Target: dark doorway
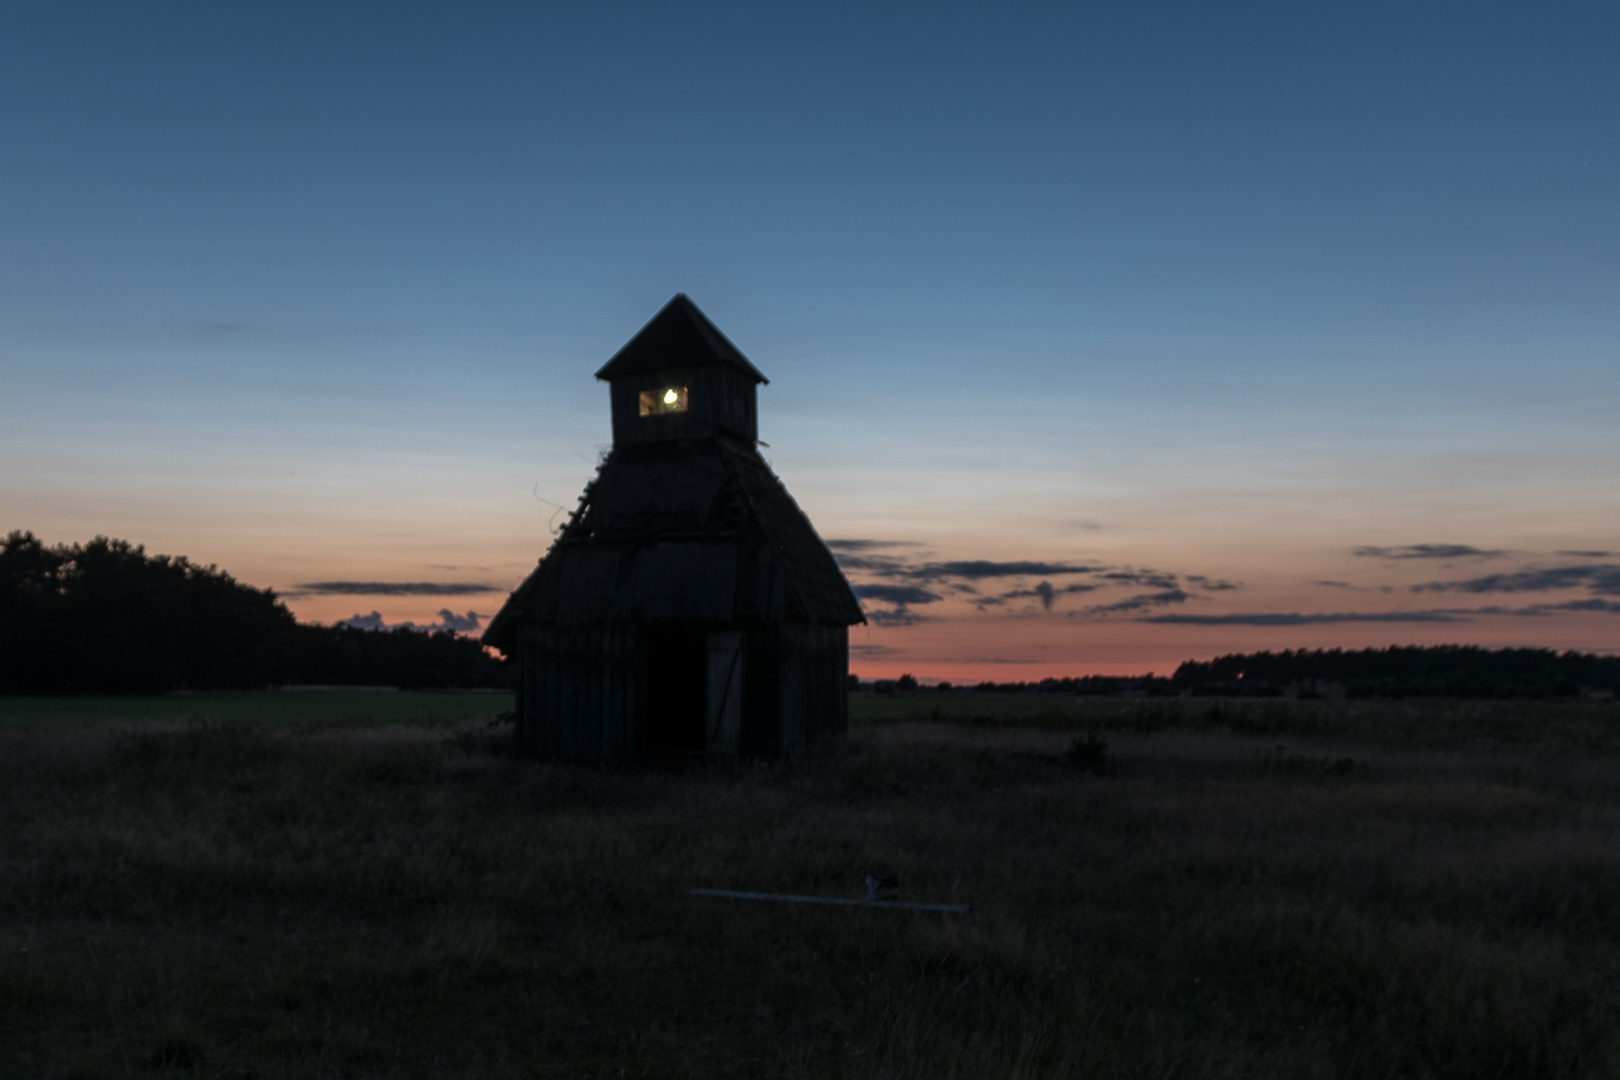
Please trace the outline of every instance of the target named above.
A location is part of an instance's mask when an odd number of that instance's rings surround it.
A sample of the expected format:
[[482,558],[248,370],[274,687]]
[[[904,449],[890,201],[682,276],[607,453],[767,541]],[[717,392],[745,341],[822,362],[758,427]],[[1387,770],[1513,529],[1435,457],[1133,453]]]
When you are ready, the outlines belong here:
[[702,754],[705,748],[704,716],[708,652],[705,637],[699,630],[666,629],[649,632],[647,640],[647,678],[646,691],[649,751],[656,755]]

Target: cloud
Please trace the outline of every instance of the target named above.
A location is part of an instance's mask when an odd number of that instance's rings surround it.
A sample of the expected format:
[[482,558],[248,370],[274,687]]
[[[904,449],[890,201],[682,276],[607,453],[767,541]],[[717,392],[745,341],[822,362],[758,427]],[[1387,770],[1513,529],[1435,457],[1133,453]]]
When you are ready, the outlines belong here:
[[895,654],[901,650],[885,645],[870,643],[850,643],[849,648],[850,656],[866,659],[875,658]]
[[1599,611],[1620,614],[1620,602],[1592,598],[1592,599],[1570,601],[1556,604],[1544,604],[1516,610],[1513,614],[1540,614],[1552,611]]
[[1126,568],[1121,570],[1112,570],[1097,574],[1101,579],[1112,582],[1125,583],[1164,590],[1178,589],[1178,580],[1176,574],[1164,573],[1146,569],[1140,570]]
[[1370,546],[1361,546],[1354,549],[1355,556],[1391,559],[1449,559],[1470,557],[1477,558],[1494,558],[1506,556],[1507,551],[1498,549],[1482,549],[1462,544],[1414,544],[1390,547]]
[[336,625],[371,631],[379,631],[403,629],[431,632],[444,632],[471,633],[479,629],[481,619],[489,617],[470,610],[464,615],[459,615],[448,609],[440,609],[438,622],[422,625],[411,622],[387,623],[376,609],[366,615],[357,614],[339,621]]
[[869,620],[877,625],[886,627],[901,626],[908,626],[923,622],[934,621],[933,617],[915,612],[904,605],[900,605],[890,610],[874,610],[866,613]]
[[1222,579],[1211,579],[1204,575],[1187,575],[1186,580],[1201,589],[1212,592],[1236,590],[1244,587],[1242,583],[1232,583]]
[[921,546],[913,542],[883,540],[864,538],[845,538],[824,541],[842,569],[864,571],[884,577],[905,578],[908,565],[903,556],[878,554],[883,551]]
[[1029,589],[1016,589],[1001,594],[997,597],[987,597],[978,602],[982,605],[999,605],[1009,599],[1036,598],[1040,600],[1044,609],[1050,611],[1057,596],[1095,591],[1103,586],[1095,584],[1075,583],[1059,588],[1044,580]]
[[[858,597],[895,605],[894,610],[880,610],[871,615],[875,624],[891,626],[927,621],[909,606],[936,602],[954,593],[975,606],[981,613],[1015,600],[1032,599],[1051,612],[1059,598],[1118,585],[1158,590],[1095,610],[1136,610],[1153,605],[1184,602],[1192,596],[1180,588],[1178,574],[1128,566],[1121,567],[1065,561],[968,559],[921,561],[895,548],[918,546],[907,542],[855,538],[827,542],[843,570],[867,581],[852,586]],[[1205,593],[1241,589],[1242,584],[1195,574],[1187,580]],[[994,595],[980,595],[978,584],[1012,578],[1038,579],[1033,585],[1010,581],[1015,587]],[[1058,585],[1053,578],[1087,575],[1093,580]]]
[[1411,611],[1407,612],[1342,613],[1244,613],[1220,615],[1168,614],[1141,617],[1135,621],[1152,623],[1215,626],[1235,625],[1258,626],[1294,626],[1310,624],[1358,622],[1418,622],[1435,623],[1467,621],[1455,613],[1440,611]]
[[[1017,601],[1038,601],[1041,611],[1053,613],[1062,597],[1119,586],[1143,589],[1118,601],[1058,613],[1073,617],[1102,617],[1129,613],[1141,622],[1209,626],[1290,626],[1343,623],[1455,623],[1485,616],[1536,618],[1567,612],[1620,613],[1620,603],[1603,597],[1620,597],[1620,564],[1595,562],[1565,567],[1527,569],[1454,581],[1437,581],[1411,587],[1415,592],[1508,593],[1585,588],[1591,598],[1516,607],[1493,606],[1378,612],[1242,612],[1225,614],[1151,613],[1152,609],[1212,598],[1208,595],[1244,589],[1245,584],[1203,574],[1181,574],[1146,568],[1032,560],[942,560],[919,562],[903,554],[880,554],[912,543],[850,538],[829,543],[845,568],[865,571],[866,581],[852,585],[855,595],[874,607],[867,615],[874,627],[904,627],[940,619],[913,609],[957,597],[984,614]],[[1357,556],[1393,559],[1487,559],[1507,556],[1507,551],[1456,544],[1416,544],[1396,547],[1365,546],[1355,549]],[[1315,580],[1317,586],[1351,591],[1391,593],[1392,586],[1358,586],[1342,580]],[[1014,587],[991,594],[979,593],[979,584],[1022,576],[1035,582],[1006,582]],[[1052,580],[1061,575],[1086,575],[1088,579],[1060,584]]]
[[1071,564],[1027,561],[956,560],[952,561],[927,563],[905,569],[904,576],[914,580],[933,582],[948,578],[953,578],[974,581],[993,578],[1029,576],[1052,576],[1093,573],[1106,568]]
[[1591,592],[1601,595],[1620,595],[1620,564],[1591,564],[1578,566],[1526,570],[1513,573],[1505,573],[1452,582],[1432,582],[1411,587],[1413,592],[1465,592],[1469,593],[1550,591],[1584,586]]
[[912,542],[855,538],[825,540],[839,566],[847,570],[862,570],[888,577],[903,577],[906,565],[903,559],[888,555],[870,554],[877,551],[920,546]]
[[1463,622],[1480,615],[1542,618],[1559,611],[1593,611],[1620,614],[1620,602],[1593,598],[1553,604],[1539,604],[1516,608],[1493,606],[1409,611],[1325,613],[1308,614],[1292,613],[1250,613],[1219,615],[1170,614],[1141,617],[1139,622],[1193,625],[1289,626],[1328,623],[1367,622],[1406,623],[1412,622],[1433,623]]
[[893,581],[939,586],[962,592],[975,592],[973,583],[997,579],[1027,577],[1046,578],[1085,574],[1116,574],[1118,580],[1164,588],[1175,587],[1175,576],[1131,569],[1116,570],[1110,567],[1061,561],[972,559],[918,562],[908,555],[892,549],[922,546],[911,542],[856,538],[846,538],[826,541],[842,569]]
[[834,557],[843,569],[858,571],[895,581],[910,581],[928,584],[942,585],[952,582],[962,583],[1009,577],[1053,576],[1097,573],[1109,568],[1035,560],[996,561],[992,560],[965,560],[913,563],[902,557],[861,553],[886,542],[870,541],[841,541],[834,551]]
[[834,558],[841,568],[847,571],[855,570],[895,579],[904,579],[907,575],[907,566],[902,560],[885,556],[875,556],[857,555],[834,552]]
[[1600,559],[1613,557],[1614,552],[1604,551],[1562,550],[1557,552],[1557,554],[1568,557],[1585,558],[1596,558]]
[[931,603],[942,599],[939,595],[916,586],[873,584],[860,584],[851,587],[857,597],[902,605]]
[[1178,588],[1173,588],[1158,593],[1142,594],[1112,604],[1091,606],[1086,609],[1089,613],[1102,614],[1140,610],[1148,607],[1182,603],[1192,598],[1192,595]]
[[440,622],[426,629],[439,629],[470,633],[479,630],[480,615],[474,611],[470,610],[463,616],[458,616],[447,609],[439,610]]
[[944,661],[950,663],[996,664],[1005,665],[1028,665],[1048,662],[1048,658],[1013,658],[982,656],[967,656],[958,658],[951,658]]
[[852,586],[852,590],[859,598],[894,604],[893,609],[873,609],[865,611],[868,619],[876,625],[888,627],[913,625],[920,622],[933,621],[931,617],[914,612],[908,605],[933,603],[943,598],[939,595],[919,587],[908,585],[859,584]]
[[299,595],[324,595],[455,596],[502,591],[496,586],[484,584],[425,582],[383,582],[330,581],[303,584],[296,586]]
[[912,547],[921,546],[914,542],[870,539],[832,539],[824,541],[827,547],[836,552],[860,552],[901,547]]

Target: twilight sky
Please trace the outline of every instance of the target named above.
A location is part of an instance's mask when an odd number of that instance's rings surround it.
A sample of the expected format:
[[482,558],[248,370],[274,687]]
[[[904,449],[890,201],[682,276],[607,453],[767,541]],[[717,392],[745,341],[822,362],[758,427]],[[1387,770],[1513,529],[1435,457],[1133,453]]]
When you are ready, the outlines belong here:
[[763,451],[857,582],[873,622],[851,632],[856,672],[957,679],[1173,669],[1179,660],[1247,649],[1452,642],[1620,649],[1620,9],[1611,4],[1111,5],[285,4],[5,4],[0,20],[0,525],[59,543],[107,533],[220,567],[284,594],[299,617],[467,626],[492,613],[545,549],[556,503],[571,507],[610,438],[606,387],[591,374],[677,291],[686,291],[772,381],[760,391]]

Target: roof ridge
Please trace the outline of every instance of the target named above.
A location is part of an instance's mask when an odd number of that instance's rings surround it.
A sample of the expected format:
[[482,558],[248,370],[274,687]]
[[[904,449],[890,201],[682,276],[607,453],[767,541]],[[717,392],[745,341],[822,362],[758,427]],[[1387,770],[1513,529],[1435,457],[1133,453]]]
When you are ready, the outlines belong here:
[[728,366],[763,384],[769,381],[684,293],[678,293],[596,373],[596,378],[607,381],[629,375],[718,364]]

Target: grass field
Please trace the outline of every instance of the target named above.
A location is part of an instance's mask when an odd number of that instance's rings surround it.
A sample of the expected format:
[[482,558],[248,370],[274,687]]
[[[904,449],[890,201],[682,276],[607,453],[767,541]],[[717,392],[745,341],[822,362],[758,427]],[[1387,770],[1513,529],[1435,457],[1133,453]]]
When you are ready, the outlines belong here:
[[[294,694],[159,699],[0,704],[0,1076],[1041,1077],[1600,1077],[1620,1075],[1620,757],[1613,756],[1614,703],[1227,703],[1160,701],[856,697],[849,743],[797,767],[596,770],[512,761],[488,718],[510,704],[500,695]],[[898,875],[903,898],[973,903],[967,918],[731,902],[689,896],[692,886],[856,896],[871,871]],[[1063,755],[1078,733],[1102,728],[1109,743],[1105,769],[1079,769]]]
[[1382,700],[1378,699],[1323,700],[1198,698],[1069,697],[1039,694],[922,694],[906,695],[857,694],[850,697],[853,723],[936,722],[963,723],[982,728],[1013,726],[1068,732],[1092,730],[1143,733],[1171,730],[1300,736],[1390,747],[1471,748],[1544,746],[1590,753],[1620,753],[1620,704],[1612,700],[1556,699],[1453,700],[1437,699]]
[[263,691],[161,695],[0,697],[0,730],[114,725],[127,726],[206,724],[233,724],[308,727],[387,725],[450,725],[493,716],[514,706],[512,695],[501,693],[335,691],[299,692]]
[[[1020,727],[1055,732],[1103,731],[1145,733],[1172,729],[1266,735],[1287,734],[1394,747],[1556,746],[1588,752],[1620,752],[1620,702],[1575,700],[1361,700],[1341,701],[1261,699],[1081,697],[1039,694],[921,693],[901,696],[863,693],[850,697],[851,719],[855,727],[920,722],[964,724],[980,728]],[[308,728],[402,725],[449,726],[490,718],[514,708],[510,693],[337,691],[301,692],[224,692],[158,696],[0,697],[0,729],[215,724]]]

